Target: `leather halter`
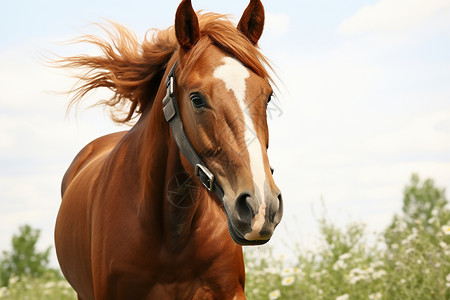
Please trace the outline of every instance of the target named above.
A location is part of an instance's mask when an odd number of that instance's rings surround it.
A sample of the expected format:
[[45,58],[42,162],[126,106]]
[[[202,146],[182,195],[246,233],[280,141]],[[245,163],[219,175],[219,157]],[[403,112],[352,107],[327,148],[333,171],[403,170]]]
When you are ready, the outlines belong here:
[[165,96],[162,102],[163,106],[163,113],[166,120],[170,125],[175,142],[180,150],[194,168],[194,172],[206,189],[215,193],[218,197],[220,201],[222,201],[224,194],[223,190],[215,178],[212,172],[207,168],[205,164],[201,159],[189,140],[184,129],[180,113],[175,94],[175,86],[176,82],[175,77],[175,70],[179,61],[176,61],[168,74],[165,82],[167,91]]

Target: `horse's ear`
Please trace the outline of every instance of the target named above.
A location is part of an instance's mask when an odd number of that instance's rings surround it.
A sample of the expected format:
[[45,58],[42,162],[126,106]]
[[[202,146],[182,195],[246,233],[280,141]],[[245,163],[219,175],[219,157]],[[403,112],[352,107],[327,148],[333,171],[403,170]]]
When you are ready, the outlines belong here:
[[250,2],[239,22],[237,27],[255,46],[262,34],[264,25],[265,16],[264,12],[264,8],[260,0],[250,0]]
[[176,13],[175,24],[175,31],[177,39],[179,44],[183,50],[188,51],[194,46],[199,39],[200,35],[199,25],[197,16],[193,8],[190,0],[183,0],[180,4],[178,8]]

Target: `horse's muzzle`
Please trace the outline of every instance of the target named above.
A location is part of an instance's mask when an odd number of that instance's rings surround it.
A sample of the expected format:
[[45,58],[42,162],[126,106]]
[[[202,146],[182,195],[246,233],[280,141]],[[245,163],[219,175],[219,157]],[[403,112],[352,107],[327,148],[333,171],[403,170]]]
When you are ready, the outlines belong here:
[[238,245],[259,245],[267,243],[270,239],[273,233],[275,228],[281,220],[283,212],[281,192],[277,192],[266,196],[264,200],[259,199],[249,192],[243,192],[233,201],[224,201],[225,211],[227,216],[229,231],[232,238]]

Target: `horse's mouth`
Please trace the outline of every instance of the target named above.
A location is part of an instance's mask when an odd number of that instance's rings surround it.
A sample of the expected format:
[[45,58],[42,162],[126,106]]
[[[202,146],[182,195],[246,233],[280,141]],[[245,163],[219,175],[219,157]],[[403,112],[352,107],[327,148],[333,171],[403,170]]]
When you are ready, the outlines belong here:
[[225,210],[226,216],[227,219],[229,232],[231,237],[236,244],[243,246],[254,246],[266,244],[270,239],[271,238],[269,238],[265,240],[248,240],[243,237],[234,227],[234,226]]

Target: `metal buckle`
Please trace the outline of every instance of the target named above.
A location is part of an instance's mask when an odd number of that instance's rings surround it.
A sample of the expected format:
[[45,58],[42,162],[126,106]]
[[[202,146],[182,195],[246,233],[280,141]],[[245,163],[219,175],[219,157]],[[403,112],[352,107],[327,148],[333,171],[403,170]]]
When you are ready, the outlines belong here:
[[209,191],[213,191],[214,183],[214,176],[209,169],[204,166],[200,164],[196,164],[195,167],[195,173],[199,178],[202,183]]
[[174,92],[174,77],[172,76],[170,76],[166,86],[167,88],[168,94],[171,96],[173,96]]

